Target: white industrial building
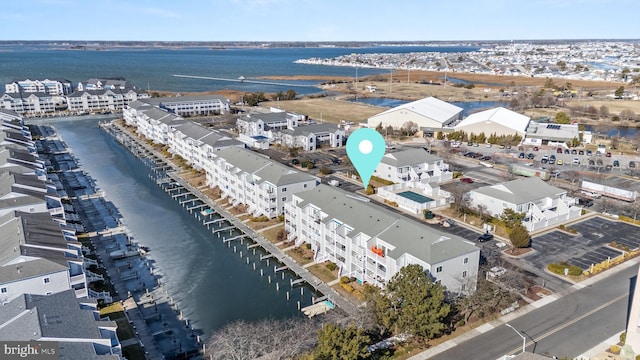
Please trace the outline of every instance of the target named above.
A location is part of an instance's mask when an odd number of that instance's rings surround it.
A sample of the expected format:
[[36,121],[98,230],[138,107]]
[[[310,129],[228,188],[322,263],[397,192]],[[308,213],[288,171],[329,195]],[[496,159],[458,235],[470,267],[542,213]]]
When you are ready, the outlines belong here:
[[401,128],[406,122],[415,122],[421,131],[430,132],[440,131],[445,128],[462,119],[463,115],[463,109],[459,107],[433,97],[429,97],[392,108],[369,118],[367,122],[369,128],[375,128],[381,124],[384,127],[391,126],[397,129]]
[[382,287],[404,266],[412,264],[421,265],[435,281],[439,281],[450,291],[456,293],[469,293],[475,291],[479,264],[480,250],[472,243],[454,235],[442,233],[419,222],[404,217],[369,202],[369,200],[326,185],[321,185],[317,188],[309,191],[293,194],[292,201],[285,204],[285,228],[290,239],[294,240],[296,245],[309,244],[314,252],[316,262],[332,261],[339,266],[339,276],[355,277],[361,283],[367,283]]
[[501,107],[498,107],[471,114],[454,126],[455,131],[463,131],[468,134],[477,134],[484,133],[487,137],[493,134],[500,136],[518,135],[523,138],[529,125],[530,119],[529,117]]

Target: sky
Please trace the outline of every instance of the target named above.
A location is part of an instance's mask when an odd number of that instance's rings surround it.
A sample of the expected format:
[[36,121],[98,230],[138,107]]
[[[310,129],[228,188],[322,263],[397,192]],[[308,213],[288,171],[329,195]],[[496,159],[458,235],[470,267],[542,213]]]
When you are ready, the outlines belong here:
[[0,40],[61,40],[180,41],[296,41],[319,42],[344,41],[430,41],[572,39],[640,39],[640,22],[637,18],[640,8],[639,0],[375,0],[114,0],[20,0],[3,2],[0,13]]

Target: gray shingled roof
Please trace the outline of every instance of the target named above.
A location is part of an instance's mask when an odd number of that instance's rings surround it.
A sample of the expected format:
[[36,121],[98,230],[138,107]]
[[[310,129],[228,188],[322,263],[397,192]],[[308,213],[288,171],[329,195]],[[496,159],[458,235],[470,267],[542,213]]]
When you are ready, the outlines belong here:
[[174,125],[173,128],[190,138],[208,145],[212,147],[222,147],[243,145],[243,143],[220,133],[219,131],[206,128],[192,121],[186,121],[182,123]]
[[307,136],[310,134],[315,134],[328,132],[333,133],[338,130],[338,126],[334,124],[324,123],[322,124],[318,124],[306,125],[297,127],[292,131],[286,132],[296,136],[302,135]]
[[471,191],[488,196],[513,204],[522,204],[535,201],[547,197],[553,198],[567,191],[550,185],[538,177],[528,177],[500,184],[481,187]]
[[245,172],[253,174],[261,179],[260,183],[266,181],[277,186],[307,181],[314,180],[314,177],[305,173],[297,171],[270,159],[266,157],[245,149],[237,147],[232,147],[219,150],[215,154],[221,157],[231,164]]
[[144,102],[150,104],[154,106],[159,106],[162,104],[166,104],[182,102],[199,101],[221,100],[222,102],[226,102],[229,100],[221,95],[206,95],[186,96],[166,97],[162,97],[148,98],[141,100]]
[[59,272],[65,272],[70,271],[68,267],[46,259],[37,259],[29,261],[21,262],[17,264],[13,265],[0,266],[0,284],[21,280],[43,275],[51,274]]
[[255,122],[261,120],[266,124],[274,122],[279,122],[286,121],[289,115],[285,112],[279,112],[259,113],[255,112],[241,118],[242,120],[250,122]]
[[71,339],[102,339],[98,326],[116,327],[115,322],[95,321],[92,311],[80,309],[81,300],[77,299],[73,289],[50,295],[24,295],[16,298],[4,305],[0,314],[0,339],[7,340],[37,340],[43,337]]
[[409,148],[411,149],[402,150],[390,153],[385,154],[380,162],[396,167],[409,166],[425,163],[432,163],[443,159],[441,158],[430,154],[425,150],[421,148]]
[[353,228],[350,237],[362,233],[381,239],[395,247],[388,255],[396,260],[405,254],[409,254],[431,265],[448,259],[475,252],[479,250],[474,244],[460,237],[442,232],[371,203],[354,199],[353,195],[333,187],[321,184],[316,189],[295,194],[304,200],[298,207],[303,207],[309,204],[315,205],[329,215],[322,221],[327,222],[335,219]]

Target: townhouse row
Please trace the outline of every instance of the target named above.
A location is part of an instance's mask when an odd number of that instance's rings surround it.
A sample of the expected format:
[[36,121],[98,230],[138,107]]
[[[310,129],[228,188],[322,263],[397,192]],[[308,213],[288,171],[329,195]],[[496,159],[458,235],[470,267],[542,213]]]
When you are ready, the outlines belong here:
[[116,332],[117,324],[100,318],[95,298],[98,294],[89,288],[89,282],[103,280],[102,276],[89,270],[89,266],[98,264],[94,261],[84,257],[84,249],[77,237],[77,231],[82,229],[79,219],[61,186],[59,174],[46,172],[53,166],[50,159],[43,158],[37,153],[38,145],[20,115],[10,110],[0,109],[0,300],[3,309],[0,313],[0,341],[56,341],[59,346],[56,350],[60,356],[88,359],[120,359],[121,347]]

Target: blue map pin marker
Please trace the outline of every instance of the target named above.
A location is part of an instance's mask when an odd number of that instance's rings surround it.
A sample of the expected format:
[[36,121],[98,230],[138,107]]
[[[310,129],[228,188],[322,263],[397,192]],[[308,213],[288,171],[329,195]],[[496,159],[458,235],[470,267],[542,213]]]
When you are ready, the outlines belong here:
[[381,134],[374,129],[366,128],[362,128],[353,132],[349,137],[346,144],[346,149],[348,157],[358,172],[363,182],[366,191],[369,181],[374,171],[384,155],[385,151],[385,141]]

